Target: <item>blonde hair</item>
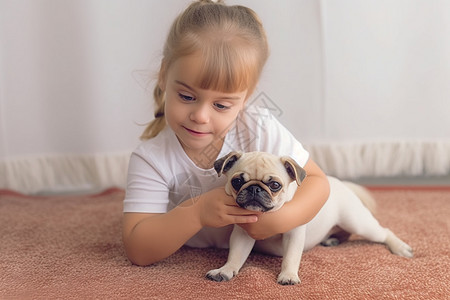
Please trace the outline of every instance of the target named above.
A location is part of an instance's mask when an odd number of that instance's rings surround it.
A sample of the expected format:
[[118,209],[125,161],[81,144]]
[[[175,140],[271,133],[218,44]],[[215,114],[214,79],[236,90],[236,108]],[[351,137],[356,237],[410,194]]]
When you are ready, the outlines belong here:
[[244,6],[227,6],[221,1],[215,2],[207,0],[193,2],[183,13],[176,18],[169,32],[164,48],[158,80],[154,90],[155,110],[155,119],[149,123],[141,136],[142,141],[156,136],[165,127],[164,106],[164,93],[158,84],[165,78],[167,71],[175,60],[199,52],[203,58],[202,73],[195,85],[203,89],[210,89],[226,93],[247,90],[247,98],[255,88],[269,53],[267,39],[261,21],[254,11]]

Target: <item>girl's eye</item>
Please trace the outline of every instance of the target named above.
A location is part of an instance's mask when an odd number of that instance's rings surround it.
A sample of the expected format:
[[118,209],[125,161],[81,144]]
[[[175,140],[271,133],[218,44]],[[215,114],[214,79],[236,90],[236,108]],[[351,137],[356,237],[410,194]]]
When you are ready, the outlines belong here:
[[225,106],[225,105],[218,103],[216,103],[214,104],[217,109],[220,110],[224,110],[229,109],[229,106]]
[[192,96],[180,93],[178,93],[179,97],[184,101],[187,101],[188,102],[196,100],[196,98]]

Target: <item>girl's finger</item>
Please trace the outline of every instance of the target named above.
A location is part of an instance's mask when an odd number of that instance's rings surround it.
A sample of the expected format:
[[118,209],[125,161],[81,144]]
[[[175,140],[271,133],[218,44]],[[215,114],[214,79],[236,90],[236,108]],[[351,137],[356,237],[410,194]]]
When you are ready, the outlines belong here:
[[235,216],[233,217],[234,219],[233,223],[235,224],[239,224],[254,223],[258,221],[258,216],[254,215],[245,215],[247,216],[242,215],[240,216]]
[[255,211],[251,211],[240,207],[238,206],[229,206],[227,213],[230,215],[243,216],[255,215],[257,216],[262,214],[262,212]]

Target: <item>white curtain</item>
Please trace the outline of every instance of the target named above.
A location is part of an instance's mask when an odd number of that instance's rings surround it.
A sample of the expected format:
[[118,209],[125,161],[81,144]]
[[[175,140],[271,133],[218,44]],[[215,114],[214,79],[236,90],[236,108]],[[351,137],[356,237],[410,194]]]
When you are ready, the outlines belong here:
[[[234,0],[227,3],[248,5],[259,14],[266,28],[271,46],[271,55],[253,100],[264,95],[266,103],[276,104],[279,118],[310,151],[319,164],[329,173],[345,177],[411,175],[441,175],[450,173],[450,100],[450,2],[443,0],[374,0],[308,1],[286,0],[280,1]],[[159,61],[161,48],[171,21],[191,1],[185,0],[0,0],[0,188],[12,188],[26,193],[104,188],[113,185],[124,187],[129,154],[138,143],[143,124],[150,121],[153,113],[151,91]]]

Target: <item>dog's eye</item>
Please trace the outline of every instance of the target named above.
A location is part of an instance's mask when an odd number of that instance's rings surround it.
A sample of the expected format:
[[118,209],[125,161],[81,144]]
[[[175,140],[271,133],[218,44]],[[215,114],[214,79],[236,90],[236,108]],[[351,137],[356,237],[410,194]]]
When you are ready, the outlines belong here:
[[233,178],[231,181],[232,187],[237,191],[241,188],[244,183],[244,181],[240,178],[236,177],[238,178]]
[[281,185],[281,184],[276,181],[270,181],[267,185],[270,189],[272,192],[276,192],[280,190],[282,186]]

